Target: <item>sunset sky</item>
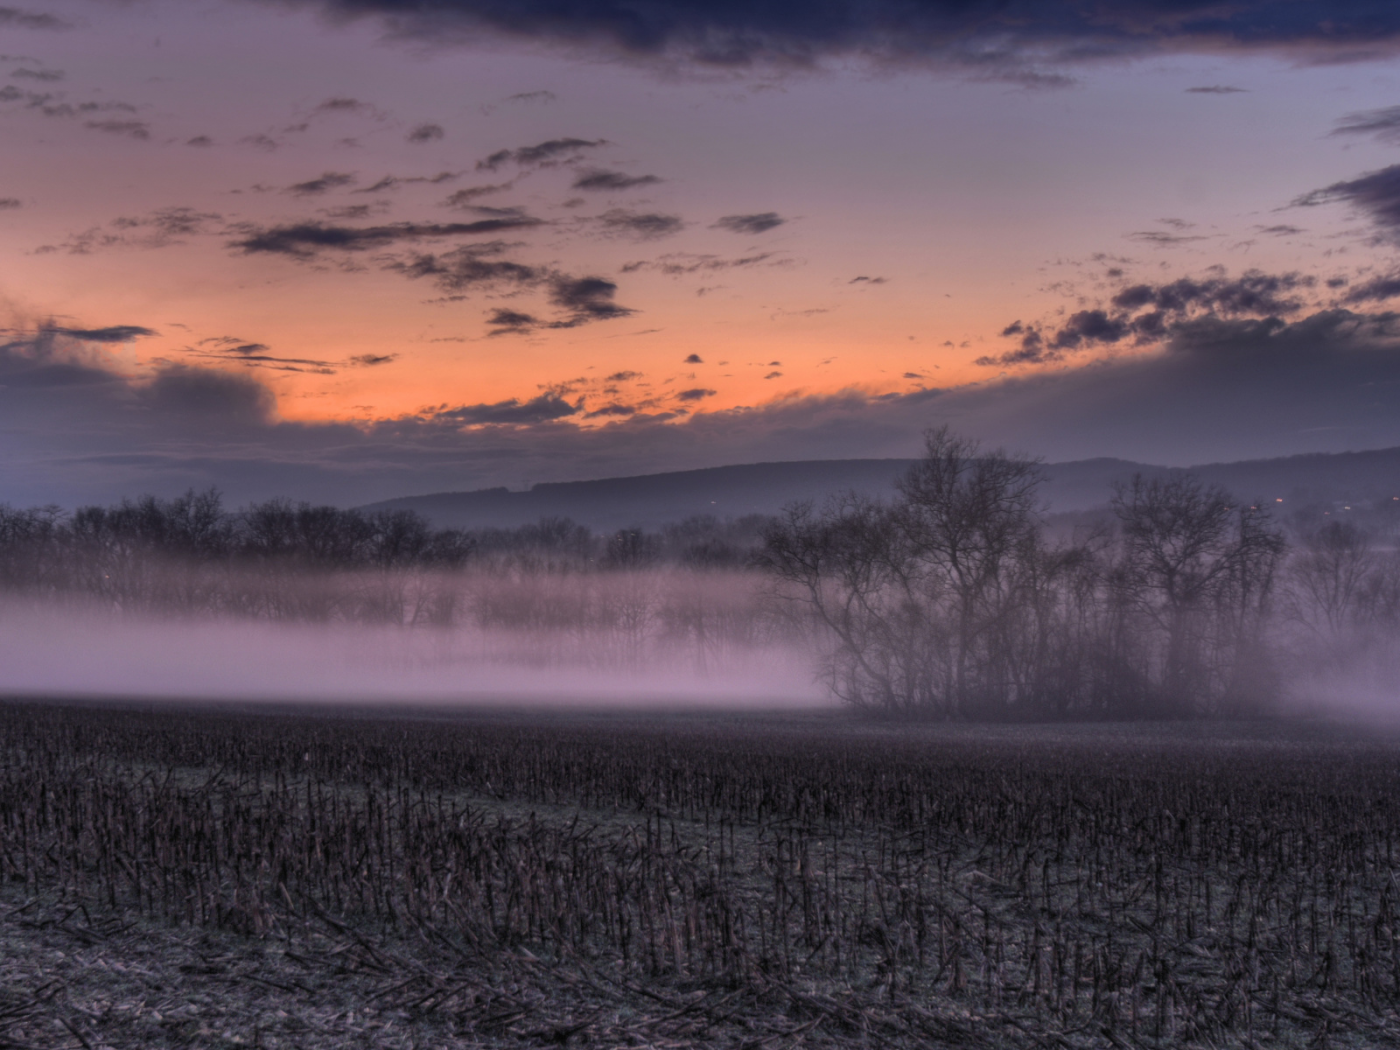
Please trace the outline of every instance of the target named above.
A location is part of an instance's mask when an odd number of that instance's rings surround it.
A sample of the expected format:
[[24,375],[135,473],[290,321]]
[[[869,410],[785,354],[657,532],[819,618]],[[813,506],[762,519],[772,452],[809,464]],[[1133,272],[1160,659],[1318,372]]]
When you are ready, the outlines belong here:
[[915,455],[921,430],[935,424],[1053,461],[1104,455],[1175,464],[1400,445],[1400,8],[1381,2],[1126,0],[1092,2],[573,0],[17,0],[0,8],[0,502],[68,504],[218,485],[234,502],[281,495],[350,505],[400,495],[772,460]]

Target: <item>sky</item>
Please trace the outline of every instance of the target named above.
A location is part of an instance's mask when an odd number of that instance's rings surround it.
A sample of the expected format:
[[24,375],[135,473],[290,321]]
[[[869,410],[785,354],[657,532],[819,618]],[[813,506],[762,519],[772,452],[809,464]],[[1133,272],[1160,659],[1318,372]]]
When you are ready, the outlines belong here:
[[396,496],[776,460],[913,456],[931,425],[1051,461],[1106,456],[1177,465],[1400,444],[1400,11],[1383,2],[1135,0],[749,0],[0,0],[0,503],[70,505],[217,485],[234,503],[277,496],[353,505]]

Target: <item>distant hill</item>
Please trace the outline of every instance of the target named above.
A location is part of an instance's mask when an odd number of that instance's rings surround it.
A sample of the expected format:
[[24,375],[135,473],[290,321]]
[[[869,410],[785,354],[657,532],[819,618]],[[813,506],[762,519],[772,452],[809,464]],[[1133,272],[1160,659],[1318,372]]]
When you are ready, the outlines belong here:
[[[515,527],[549,516],[568,517],[597,530],[637,527],[650,528],[703,513],[730,519],[753,513],[771,514],[800,499],[821,500],[834,493],[850,489],[877,497],[892,493],[895,478],[915,461],[906,459],[865,459],[763,463],[578,482],[543,483],[518,493],[502,488],[403,497],[370,505],[366,510],[409,509],[419,512],[441,527]],[[1220,484],[1245,498],[1284,499],[1287,506],[1313,501],[1378,500],[1400,495],[1400,447],[1366,452],[1307,455],[1190,467],[1207,482]],[[1107,504],[1113,482],[1130,480],[1135,472],[1154,477],[1169,474],[1173,469],[1110,458],[1047,464],[1043,494],[1053,512],[1080,511]]]
[[1206,465],[1191,468],[1193,473],[1245,497],[1283,498],[1289,503],[1310,502],[1387,501],[1400,496],[1400,447],[1357,452],[1297,455],[1281,458]]
[[824,498],[831,493],[849,489],[880,495],[892,492],[894,478],[914,461],[899,459],[874,459],[762,463],[590,481],[537,484],[527,491],[514,492],[501,488],[400,498],[370,505],[367,509],[403,508],[417,511],[441,527],[514,527],[547,516],[567,517],[598,530],[637,526],[651,528],[699,514],[712,514],[720,518],[735,518],[754,513],[774,514],[793,501]]

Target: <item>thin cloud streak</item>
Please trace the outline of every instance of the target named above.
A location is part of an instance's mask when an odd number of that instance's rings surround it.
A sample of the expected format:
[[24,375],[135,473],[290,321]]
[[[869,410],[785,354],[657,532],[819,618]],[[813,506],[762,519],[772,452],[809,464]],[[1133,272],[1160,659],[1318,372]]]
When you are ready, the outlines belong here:
[[350,227],[308,222],[262,228],[254,226],[245,231],[244,235],[229,242],[227,246],[245,254],[279,254],[299,258],[308,258],[322,251],[332,250],[353,252],[387,247],[397,243],[456,237],[473,237],[545,225],[543,220],[521,215],[465,223],[399,223],[369,227]]

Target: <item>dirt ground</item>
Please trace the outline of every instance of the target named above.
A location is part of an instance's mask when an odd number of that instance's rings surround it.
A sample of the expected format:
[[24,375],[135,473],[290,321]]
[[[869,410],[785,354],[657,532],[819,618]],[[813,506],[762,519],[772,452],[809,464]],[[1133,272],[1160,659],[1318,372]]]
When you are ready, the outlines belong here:
[[[1233,967],[1227,941],[1244,918],[1221,915],[1228,892],[1244,906],[1258,894],[1215,881],[1204,924],[1172,945],[1158,940],[1178,928],[1174,901],[1151,892],[1147,867],[1136,887],[1096,884],[1073,857],[1098,858],[1099,847],[1048,839],[1036,856],[949,833],[936,843],[945,853],[948,892],[982,920],[982,945],[960,941],[989,967],[966,981],[997,979],[995,994],[960,994],[967,984],[933,975],[914,981],[897,968],[756,968],[705,978],[681,965],[649,978],[613,957],[545,951],[407,917],[376,923],[367,912],[330,914],[310,897],[286,895],[254,928],[237,933],[217,923],[162,921],[126,902],[68,889],[68,878],[0,882],[0,1050],[209,1047],[326,1048],[714,1047],[729,1050],[848,1047],[1088,1050],[1099,1047],[1400,1047],[1395,1004],[1376,1006],[1376,992],[1299,980],[1282,1002],[1276,983],[1271,1001],[1257,974]],[[1136,1029],[1180,1033],[1149,1038],[1113,1022],[1122,1004],[1064,1009],[1048,1010],[1037,961],[1019,988],[1003,984],[987,938],[988,916],[1009,931],[1008,950],[1048,960],[1054,923],[1079,925],[1060,937],[1091,942],[1110,933],[1174,963],[1170,980],[1188,990],[1225,993],[1253,982],[1260,989],[1236,997],[1261,1018],[1239,1033],[1238,1020],[1191,1032],[1171,1017]],[[987,748],[1065,746],[1078,756],[1115,750],[1130,769],[1182,747],[1216,753],[1225,776],[1261,746],[1278,756],[1323,754],[1327,800],[1349,784],[1345,757],[1366,740],[1374,776],[1390,777],[1395,742],[1352,730],[1264,726],[1231,731],[1186,727],[940,728],[844,727],[845,737],[878,747],[923,736],[981,769]],[[774,893],[775,846],[762,822],[719,830],[677,810],[551,804],[466,790],[452,800],[505,827],[591,828],[610,843],[654,836],[686,864],[708,867],[716,839],[731,852],[718,866],[735,901],[758,907]],[[933,875],[893,856],[907,832],[874,823],[840,827],[840,843],[815,823],[798,836],[812,855],[790,874],[792,886],[834,886],[828,899],[852,910],[870,888]],[[125,757],[109,769],[127,785],[162,777],[162,788],[194,798],[216,772],[208,768],[147,769]],[[826,716],[813,720],[679,720],[677,732],[832,732]],[[1073,831],[1123,839],[1129,816],[1176,826],[1178,815],[1145,809],[1087,816]],[[1314,931],[1321,900],[1338,900],[1335,929],[1348,923],[1346,879],[1312,886]],[[869,943],[886,928],[863,918],[854,937],[872,957],[902,958],[899,946]],[[995,824],[1004,818],[972,793],[958,811]],[[1358,828],[1388,828],[1390,809],[1377,808]],[[1076,948],[1071,996],[1090,986],[1087,965],[1081,978]],[[1015,885],[1016,863],[993,858],[1023,856],[1029,878]],[[791,750],[792,762],[808,762],[805,734]],[[612,725],[621,740],[639,724],[630,717]],[[1085,805],[1075,795],[1064,810],[1079,822]],[[1104,900],[1121,908],[1114,920],[1095,910]],[[1286,916],[1263,912],[1280,938]],[[301,786],[282,777],[286,798],[298,798]],[[17,826],[0,797],[0,823]],[[1237,958],[1268,961],[1266,948]],[[1152,849],[1150,829],[1133,841]],[[1202,906],[1198,891],[1182,914]]]

